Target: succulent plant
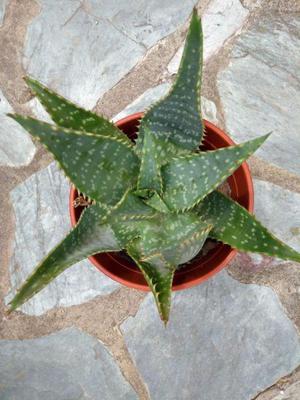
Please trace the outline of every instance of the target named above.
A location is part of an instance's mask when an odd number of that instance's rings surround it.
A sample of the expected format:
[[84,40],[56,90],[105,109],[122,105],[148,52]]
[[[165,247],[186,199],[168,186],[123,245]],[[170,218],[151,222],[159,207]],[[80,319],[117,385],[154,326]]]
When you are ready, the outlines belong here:
[[276,238],[256,220],[254,216],[233,200],[218,191],[218,187],[267,139],[268,135],[237,145],[206,152],[198,150],[206,135],[201,115],[200,95],[203,52],[201,21],[194,10],[192,17],[177,78],[169,94],[151,107],[140,121],[138,138],[135,145],[115,126],[104,118],[77,106],[30,78],[26,78],[26,82],[50,115],[55,124],[50,124],[20,115],[10,115],[50,151],[66,175],[79,191],[90,199],[90,204],[83,212],[76,226],[67,236],[37,267],[23,285],[10,303],[10,310],[14,310],[42,289],[71,265],[96,253],[125,250],[141,270],[154,296],[161,319],[167,323],[170,310],[172,282],[176,269],[199,253],[205,241],[209,237],[243,251],[259,253],[300,262],[300,254]]

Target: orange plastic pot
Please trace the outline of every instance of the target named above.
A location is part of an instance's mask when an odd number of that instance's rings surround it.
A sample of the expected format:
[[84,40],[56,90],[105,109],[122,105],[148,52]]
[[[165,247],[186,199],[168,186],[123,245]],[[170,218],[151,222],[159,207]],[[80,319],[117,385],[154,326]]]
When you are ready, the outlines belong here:
[[[225,267],[233,258],[236,254],[236,250],[227,245],[219,243],[215,247],[204,256],[196,257],[183,268],[176,271],[173,284],[173,290],[177,290],[186,289],[199,284],[204,281],[210,278]],[[129,287],[149,292],[149,288],[141,272],[132,260],[122,252],[113,252],[111,253],[102,253],[89,257],[89,260],[102,272],[114,280]],[[254,204],[254,193],[252,180],[248,165],[245,161],[227,180],[231,190],[231,197],[238,202],[249,211],[252,212]],[[205,140],[203,144],[204,149],[211,150],[229,146],[235,143],[224,132],[208,121],[204,120],[206,131]],[[137,138],[137,127],[139,119],[142,117],[143,113],[136,113],[120,120],[116,124],[129,138],[133,140]],[[77,196],[77,192],[75,188],[71,188],[69,204],[71,220],[73,227],[77,222],[83,209],[82,207],[74,208],[73,202]]]

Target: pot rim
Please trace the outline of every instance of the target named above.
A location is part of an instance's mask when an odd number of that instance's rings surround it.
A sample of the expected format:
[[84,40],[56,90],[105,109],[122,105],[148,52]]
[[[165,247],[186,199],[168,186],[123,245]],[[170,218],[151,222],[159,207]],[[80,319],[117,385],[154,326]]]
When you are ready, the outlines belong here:
[[[193,265],[181,269],[175,272],[174,282],[172,289],[174,291],[186,289],[199,284],[210,278],[223,269],[234,257],[238,251],[225,244],[218,244],[217,247],[210,251],[206,260],[207,270],[203,274],[199,270],[201,263]],[[112,279],[126,286],[144,291],[151,291],[144,279],[140,270],[132,268],[121,260],[119,253],[101,253],[101,254],[90,256],[89,259],[99,270]],[[244,194],[243,199],[245,208],[252,213],[254,208],[254,191],[252,178],[248,164],[245,161],[231,176],[232,183],[229,183],[232,190],[234,190],[238,193],[239,187],[237,175],[238,171],[244,187]],[[203,119],[207,131],[212,131],[216,133],[219,139],[226,143],[226,146],[234,145],[235,143],[226,133],[207,120]],[[75,226],[78,220],[73,204],[76,194],[76,189],[73,185],[70,190],[69,203],[69,209],[72,226]],[[126,124],[136,122],[142,117],[143,112],[137,112],[123,118],[115,123],[120,129]],[[210,263],[216,264],[210,268]],[[241,201],[237,196],[236,200]]]

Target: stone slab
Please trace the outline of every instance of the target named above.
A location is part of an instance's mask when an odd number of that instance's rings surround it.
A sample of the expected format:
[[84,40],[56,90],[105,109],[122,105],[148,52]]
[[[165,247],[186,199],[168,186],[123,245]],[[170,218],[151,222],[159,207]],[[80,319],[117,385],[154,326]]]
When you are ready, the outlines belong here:
[[[16,229],[9,269],[12,289],[6,299],[7,303],[17,289],[43,257],[64,238],[71,228],[68,205],[70,186],[63,174],[54,162],[46,168],[34,174],[24,182],[11,191],[11,199],[14,211]],[[32,315],[40,315],[51,309],[56,307],[80,304],[97,296],[109,294],[118,288],[119,284],[99,272],[89,261],[85,260],[76,264],[68,269],[45,288],[21,307],[22,312]]]
[[209,400],[251,400],[259,393],[276,382],[279,378],[288,374],[298,366],[300,361],[300,341],[295,327],[285,314],[279,301],[272,289],[262,286],[240,284],[223,271],[212,279],[194,288],[178,292],[174,295],[170,321],[166,329],[159,319],[152,296],[148,294],[135,317],[128,318],[121,326],[129,350],[150,392],[151,399],[186,400],[194,399]]
[[[217,53],[229,38],[239,33],[249,14],[249,10],[243,7],[239,0],[212,0],[209,4],[202,17],[204,50],[204,60],[208,60],[212,56]],[[168,65],[168,70],[171,75],[177,73],[183,49],[182,45]]]
[[5,13],[5,9],[7,4],[7,0],[0,0],[0,27],[2,24],[4,19]]
[[188,17],[197,1],[193,0],[185,0],[184,2],[179,0],[153,0],[149,2],[148,0],[121,0],[105,1],[101,3],[97,0],[90,0],[89,3],[91,11],[95,17],[108,19],[112,24],[115,27],[121,32],[146,48],[150,48],[162,38],[175,31],[175,28],[183,24]]
[[300,45],[300,17],[296,14],[290,14],[287,19],[281,16],[267,15],[260,19],[247,31],[238,38],[234,46],[228,66],[218,74],[218,87],[224,112],[227,130],[234,140],[240,142],[273,131],[272,135],[256,153],[260,157],[269,162],[296,174],[300,174],[300,113],[295,111],[300,109],[300,101],[299,92],[300,88],[299,73],[300,55],[298,50]]
[[0,400],[110,400],[114,399],[133,400],[138,398],[135,392],[123,376],[112,356],[101,342],[75,328],[70,328],[41,338],[26,340],[0,340]]
[[50,116],[41,103],[38,99],[37,97],[33,97],[31,100],[26,103],[27,107],[29,107],[32,112],[34,117],[39,120],[49,123],[53,124],[54,123],[51,118]]
[[92,108],[100,97],[117,83],[145,54],[148,49],[165,36],[173,32],[185,22],[192,10],[195,0],[188,0],[183,2],[179,0],[155,0],[150,2],[145,0],[123,1],[105,1],[101,2],[90,0],[83,2],[76,0],[66,0],[58,4],[50,0],[41,0],[41,12],[28,27],[25,45],[23,62],[25,70],[33,76],[68,98],[87,108]]
[[32,160],[35,154],[36,148],[27,132],[16,122],[5,114],[14,112],[12,108],[4,96],[4,95],[0,89],[0,165],[12,167],[18,167],[28,165]]

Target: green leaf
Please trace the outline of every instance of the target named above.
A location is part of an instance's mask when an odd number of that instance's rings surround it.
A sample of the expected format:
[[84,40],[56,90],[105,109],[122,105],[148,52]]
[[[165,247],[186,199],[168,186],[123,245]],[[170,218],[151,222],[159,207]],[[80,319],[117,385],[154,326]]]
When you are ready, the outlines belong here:
[[137,196],[131,192],[127,192],[117,206],[112,209],[107,218],[108,223],[109,223],[118,239],[119,243],[121,243],[123,248],[126,248],[127,245],[135,239],[141,236],[141,230],[138,222],[153,218],[157,215],[157,211],[151,207],[147,205]]
[[218,150],[204,152],[178,158],[173,160],[168,164],[162,167],[162,172],[164,191],[162,198],[170,209],[176,211],[191,209],[237,169],[266,139],[270,135],[266,135],[235,146],[226,147]]
[[139,175],[137,185],[137,189],[151,189],[161,193],[162,189],[162,185],[161,168],[158,151],[160,149],[157,145],[152,134],[149,129],[145,129],[145,133],[144,137],[143,146],[141,154],[141,162]]
[[155,191],[153,191],[149,197],[144,200],[144,204],[145,203],[153,208],[158,211],[164,213],[169,213],[170,211],[166,204],[164,202],[159,194]]
[[165,324],[167,324],[169,317],[171,304],[172,286],[173,279],[175,270],[175,267],[171,265],[164,259],[162,255],[156,255],[146,262],[144,262],[139,259],[139,255],[133,245],[127,250],[128,254],[132,257],[142,272],[154,296],[157,307],[160,317]]
[[167,206],[163,201],[161,197],[155,190],[147,189],[138,189],[134,191],[134,194],[142,199],[144,203],[158,211],[163,213],[167,213],[171,211],[169,209]]
[[209,236],[242,251],[247,252],[261,253],[269,256],[276,257],[286,260],[290,260],[300,262],[300,254],[279,240],[271,233],[245,209],[236,202],[217,191],[214,191],[201,202],[198,207],[199,215],[209,223],[213,224],[213,229]]
[[212,227],[211,224],[202,221],[200,217],[194,212],[189,212],[182,214],[165,214],[161,213],[156,215],[151,219],[137,222],[137,230],[140,230],[140,235],[132,242],[127,247],[127,252],[135,261],[143,273],[148,284],[154,295],[158,310],[162,320],[166,323],[169,317],[173,276],[177,266],[188,261],[196,255],[202,247]]
[[200,245],[200,250],[211,228],[211,225],[202,221],[198,214],[191,212],[187,212],[183,214],[171,213],[165,214],[160,212],[152,218],[147,220],[141,220],[137,225],[137,229],[140,233],[139,238],[136,242],[136,247],[140,255],[142,261],[151,258],[157,254],[161,254],[168,263],[176,266],[190,260],[186,258],[186,249],[188,245],[198,243],[198,248]]
[[13,299],[10,303],[10,312],[23,304],[40,291],[54,279],[72,265],[94,254],[101,252],[119,251],[121,248],[111,228],[106,224],[102,224],[106,217],[106,211],[98,205],[92,205],[84,211],[77,225],[57,247],[52,250],[27,279]]
[[128,188],[135,186],[139,167],[139,160],[133,151],[131,146],[126,139],[80,132],[65,128],[52,125],[27,117],[9,114],[33,136],[39,138],[42,143],[48,148],[77,189],[92,199],[102,202],[109,205],[114,205],[120,200]]
[[158,213],[154,209],[144,203],[140,197],[135,195],[135,192],[128,191],[123,197],[121,201],[113,208],[108,216],[109,222],[126,221],[138,221],[154,217]]
[[32,78],[26,76],[25,81],[40,101],[53,120],[57,125],[79,131],[83,131],[103,135],[108,135],[119,138],[122,138],[130,143],[130,141],[124,133],[117,128],[114,124],[104,118],[82,108],[74,104],[43,85]]
[[194,11],[192,17],[176,82],[168,95],[153,106],[145,115],[141,121],[137,143],[138,149],[142,147],[146,128],[150,129],[153,134],[162,141],[171,143],[179,147],[190,150],[197,149],[202,140],[203,132],[203,124],[201,116],[200,97],[201,80],[202,76],[203,50],[203,39],[201,22],[197,15],[196,9]]

